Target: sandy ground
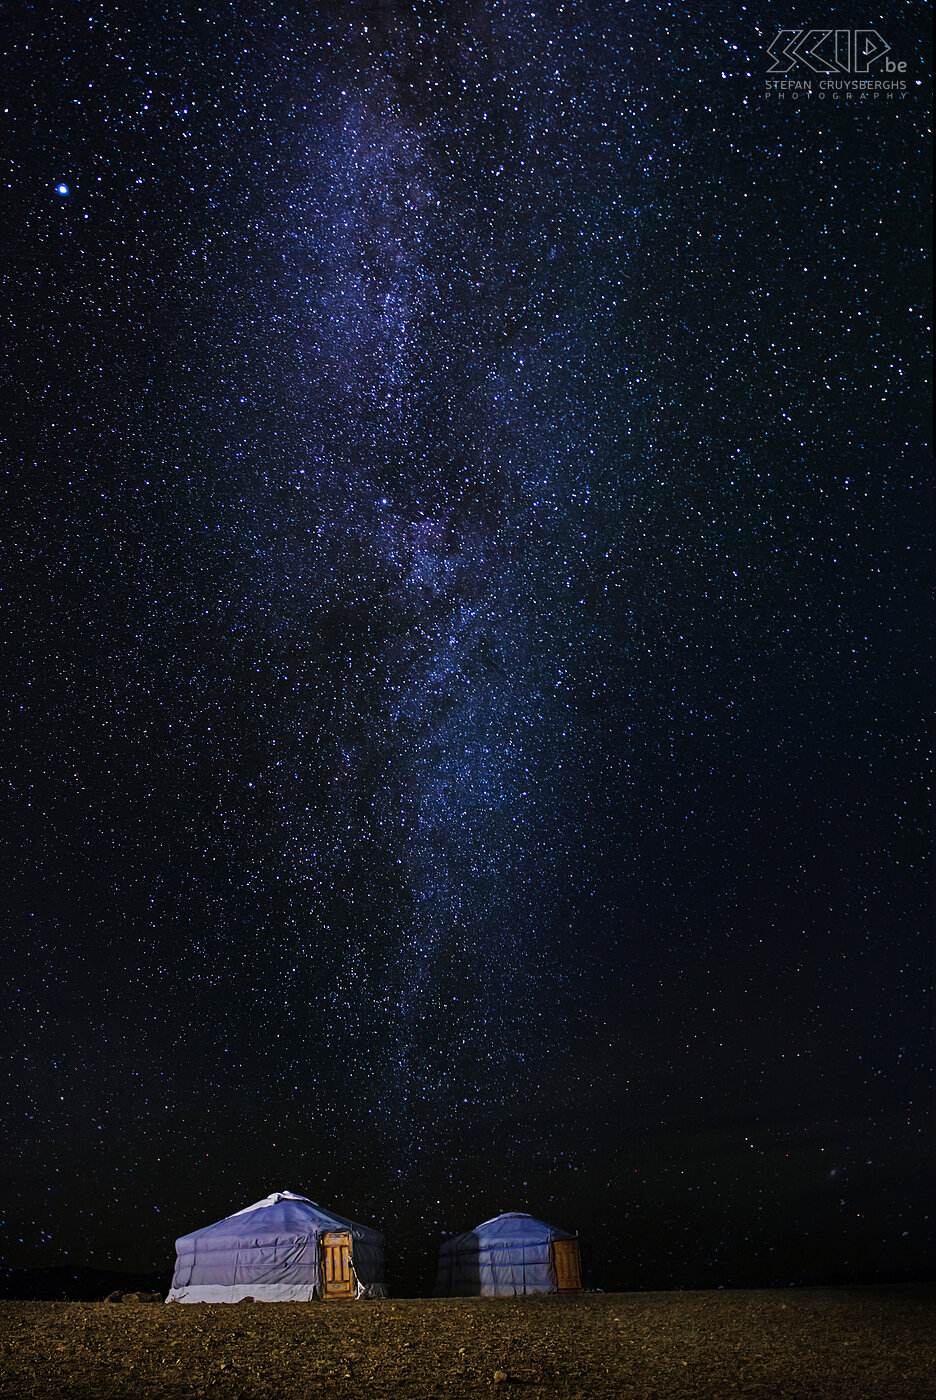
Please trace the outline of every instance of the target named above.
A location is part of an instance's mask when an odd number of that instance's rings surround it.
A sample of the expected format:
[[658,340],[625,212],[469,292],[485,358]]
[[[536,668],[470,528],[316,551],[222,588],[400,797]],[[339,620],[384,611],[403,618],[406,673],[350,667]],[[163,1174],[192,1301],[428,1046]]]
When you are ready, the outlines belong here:
[[212,1400],[377,1400],[463,1400],[492,1394],[529,1400],[729,1400],[733,1397],[809,1400],[936,1400],[936,1287],[875,1288],[607,1294],[519,1299],[391,1300],[370,1303],[193,1305],[0,1301],[0,1396],[5,1400],[134,1400],[138,1397],[208,1397]]

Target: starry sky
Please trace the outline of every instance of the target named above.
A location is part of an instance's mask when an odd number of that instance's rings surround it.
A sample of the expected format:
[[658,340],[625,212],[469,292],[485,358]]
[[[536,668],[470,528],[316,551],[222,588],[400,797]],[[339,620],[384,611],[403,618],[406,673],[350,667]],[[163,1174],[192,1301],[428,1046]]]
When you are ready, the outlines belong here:
[[[7,524],[2,562],[5,710],[3,1254],[13,1267],[171,1268],[174,1237],[283,1188],[387,1230],[392,1284],[411,1292],[430,1284],[438,1239],[506,1209],[526,1210],[594,1239],[597,1282],[612,1289],[923,1277],[933,1271],[929,843],[924,783],[929,691],[928,5],[787,6],[534,0],[405,0],[135,5],[80,2],[66,7],[4,6],[2,416]],[[874,27],[906,68],[893,98],[765,94],[769,44],[782,26]]]

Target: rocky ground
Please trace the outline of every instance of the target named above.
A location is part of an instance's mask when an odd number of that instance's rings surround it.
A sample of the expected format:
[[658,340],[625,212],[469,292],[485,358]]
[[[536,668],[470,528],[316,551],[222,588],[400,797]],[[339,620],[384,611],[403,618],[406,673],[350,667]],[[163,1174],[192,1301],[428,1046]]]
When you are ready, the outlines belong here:
[[535,1400],[728,1400],[736,1396],[775,1400],[936,1400],[936,1287],[872,1288],[614,1294],[506,1299],[388,1300],[372,1303],[180,1305],[135,1301],[89,1303],[0,1301],[0,1397],[4,1400],[176,1400],[188,1396],[216,1400],[442,1400],[467,1400],[491,1394]]

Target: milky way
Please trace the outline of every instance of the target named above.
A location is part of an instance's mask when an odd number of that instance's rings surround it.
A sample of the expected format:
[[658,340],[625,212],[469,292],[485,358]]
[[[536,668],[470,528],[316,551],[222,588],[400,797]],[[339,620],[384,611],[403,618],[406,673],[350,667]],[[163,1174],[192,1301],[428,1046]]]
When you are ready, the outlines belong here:
[[[25,8],[10,18],[12,167],[4,377],[14,527],[7,556],[13,762],[8,799],[16,1068],[7,1187],[19,1263],[100,1257],[159,1265],[171,1237],[279,1188],[409,1231],[464,1228],[499,1209],[525,1209],[607,1237],[612,1282],[661,1284],[912,1273],[930,1245],[921,1173],[927,1013],[920,755],[927,704],[923,680],[926,309],[923,7],[897,7],[873,21],[907,67],[904,95],[874,101],[764,97],[773,11],[657,6],[381,3],[281,13],[266,6],[183,7],[140,22],[92,8],[36,26]],[[811,19],[851,27],[866,20],[836,6]]]

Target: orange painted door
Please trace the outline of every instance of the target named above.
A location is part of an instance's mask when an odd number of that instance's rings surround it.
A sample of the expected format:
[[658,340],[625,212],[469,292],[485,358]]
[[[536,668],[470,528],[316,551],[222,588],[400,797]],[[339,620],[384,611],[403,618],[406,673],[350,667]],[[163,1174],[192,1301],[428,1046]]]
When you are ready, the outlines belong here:
[[351,1258],[351,1236],[346,1232],[332,1232],[322,1236],[323,1300],[334,1300],[354,1297],[354,1291]]
[[579,1248],[577,1241],[571,1240],[565,1241],[555,1240],[552,1245],[554,1270],[559,1291],[581,1291],[582,1287]]

